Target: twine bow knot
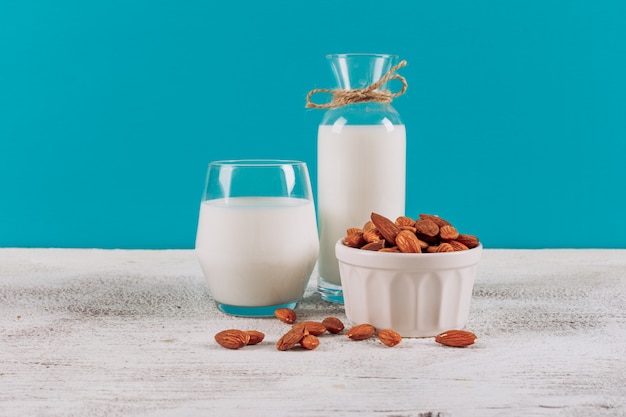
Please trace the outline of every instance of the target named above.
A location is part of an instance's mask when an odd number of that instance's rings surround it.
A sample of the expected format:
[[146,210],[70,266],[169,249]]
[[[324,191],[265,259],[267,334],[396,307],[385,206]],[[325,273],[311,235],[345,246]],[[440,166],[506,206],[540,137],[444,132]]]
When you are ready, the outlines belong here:
[[[347,90],[339,89],[314,89],[309,92],[306,99],[306,108],[315,108],[322,109],[335,108],[356,103],[371,102],[390,103],[394,98],[404,94],[408,87],[406,79],[395,72],[399,69],[405,66],[407,61],[403,60],[392,68],[376,82],[364,88]],[[402,89],[394,93],[388,90],[378,90],[378,88],[394,78],[402,82]],[[331,101],[327,103],[316,104],[311,100],[312,96],[319,93],[327,93],[332,95]]]

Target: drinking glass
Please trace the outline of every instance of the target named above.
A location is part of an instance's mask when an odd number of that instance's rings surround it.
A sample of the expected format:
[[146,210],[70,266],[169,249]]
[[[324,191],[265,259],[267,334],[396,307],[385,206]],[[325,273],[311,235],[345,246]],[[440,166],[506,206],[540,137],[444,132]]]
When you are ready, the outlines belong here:
[[293,308],[302,297],[307,286],[319,252],[319,244],[315,212],[308,169],[304,162],[280,160],[230,160],[210,162],[200,209],[195,249],[211,294],[220,310],[228,314],[240,316],[272,316],[277,308],[285,307]]

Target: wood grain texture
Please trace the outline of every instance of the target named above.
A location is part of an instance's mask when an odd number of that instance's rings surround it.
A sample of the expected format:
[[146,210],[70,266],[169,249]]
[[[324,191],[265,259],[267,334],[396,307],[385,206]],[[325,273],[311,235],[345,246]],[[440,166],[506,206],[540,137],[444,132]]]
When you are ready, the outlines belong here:
[[[0,416],[321,416],[384,416],[389,417],[472,416],[625,416],[626,410],[626,250],[486,250],[480,264],[467,328],[478,335],[478,342],[469,348],[457,349],[437,345],[432,338],[403,340],[401,344],[389,349],[375,339],[355,343],[342,335],[323,335],[317,350],[278,352],[273,345],[289,326],[273,318],[253,319],[226,316],[215,308],[192,251],[160,251],[40,249],[0,249]],[[300,320],[320,320],[332,314],[347,322],[342,307],[319,299],[313,280],[297,310]],[[263,343],[234,351],[222,348],[212,339],[215,333],[228,328],[257,329],[267,334]]]

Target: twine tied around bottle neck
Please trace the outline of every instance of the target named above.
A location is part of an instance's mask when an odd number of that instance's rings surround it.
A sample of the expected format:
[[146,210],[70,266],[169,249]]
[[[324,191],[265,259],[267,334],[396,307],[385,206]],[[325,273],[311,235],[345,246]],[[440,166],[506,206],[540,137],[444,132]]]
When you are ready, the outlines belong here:
[[[331,108],[335,108],[351,104],[369,102],[390,103],[394,98],[404,94],[408,87],[406,80],[404,77],[396,73],[397,70],[407,65],[405,59],[393,67],[386,73],[379,80],[365,88],[348,90],[340,89],[314,89],[309,92],[306,99],[306,108],[326,109]],[[378,90],[378,88],[394,78],[402,82],[402,89],[394,93],[388,90]],[[328,93],[332,95],[332,100],[327,103],[318,104],[311,101],[311,97],[318,93]]]

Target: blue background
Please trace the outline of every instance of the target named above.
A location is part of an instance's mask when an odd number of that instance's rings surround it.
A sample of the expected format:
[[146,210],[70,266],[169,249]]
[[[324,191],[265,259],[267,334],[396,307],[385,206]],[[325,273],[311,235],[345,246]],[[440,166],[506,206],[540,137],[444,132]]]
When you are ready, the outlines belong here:
[[324,54],[347,52],[396,53],[410,65],[400,71],[410,83],[408,92],[393,102],[407,126],[408,151],[407,214],[438,213],[457,224],[462,231],[479,235],[487,247],[516,248],[569,247],[626,247],[626,175],[623,162],[626,148],[626,1],[388,1],[234,1],[230,2],[129,0],[83,1],[4,0],[0,6],[0,246],[138,248],[193,248],[198,208],[208,161],[217,159],[262,157],[300,159],[308,162],[314,186],[316,171],[316,131],[323,111],[303,108],[308,90],[336,86]]

